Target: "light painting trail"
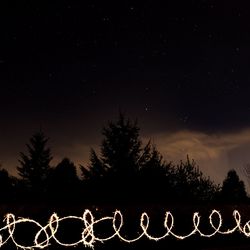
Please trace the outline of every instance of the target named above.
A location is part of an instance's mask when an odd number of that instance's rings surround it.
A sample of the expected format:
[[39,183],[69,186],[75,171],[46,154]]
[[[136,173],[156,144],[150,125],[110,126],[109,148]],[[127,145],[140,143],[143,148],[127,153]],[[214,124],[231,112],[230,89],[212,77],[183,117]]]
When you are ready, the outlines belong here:
[[[162,236],[156,237],[148,232],[150,224],[150,218],[148,214],[144,212],[141,214],[140,221],[140,234],[135,238],[127,238],[121,234],[121,230],[124,224],[123,215],[119,210],[116,210],[112,216],[102,217],[98,219],[95,219],[91,211],[86,209],[81,217],[74,216],[58,217],[56,213],[52,214],[47,224],[43,226],[35,220],[27,218],[20,218],[16,219],[14,214],[8,213],[4,219],[5,225],[0,230],[0,247],[7,244],[11,240],[17,248],[30,250],[35,248],[40,249],[45,248],[54,243],[66,247],[74,247],[81,244],[85,247],[93,248],[99,242],[104,243],[116,237],[120,239],[123,242],[128,243],[132,243],[137,241],[144,237],[150,240],[157,241],[165,239],[168,237],[172,237],[177,239],[184,240],[194,235],[209,238],[218,234],[225,235],[229,235],[237,231],[244,235],[246,237],[250,237],[250,220],[242,225],[241,214],[236,210],[233,211],[234,227],[226,230],[222,230],[223,222],[221,214],[218,210],[213,210],[209,216],[209,224],[213,232],[209,234],[206,234],[200,230],[201,217],[198,212],[193,213],[193,227],[191,232],[185,235],[178,234],[174,229],[174,217],[170,211],[166,212],[163,224],[166,231]],[[60,225],[64,221],[70,221],[72,222],[77,221],[82,223],[83,227],[81,238],[77,241],[69,243],[63,242],[58,239],[58,233]],[[33,241],[33,245],[23,245],[16,240],[15,233],[16,226],[19,224],[26,224],[30,223],[37,227],[37,230]],[[113,233],[105,238],[96,237],[95,230],[95,226],[100,223],[107,221],[111,222]],[[4,240],[3,233],[8,233],[8,236]]]

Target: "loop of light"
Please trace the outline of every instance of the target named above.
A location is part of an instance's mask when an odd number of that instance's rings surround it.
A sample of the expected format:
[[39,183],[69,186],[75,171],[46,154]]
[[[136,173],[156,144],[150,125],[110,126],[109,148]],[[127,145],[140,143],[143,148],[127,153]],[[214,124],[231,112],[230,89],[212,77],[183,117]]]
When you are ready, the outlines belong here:
[[[155,236],[149,233],[150,218],[147,213],[143,212],[140,218],[140,231],[139,236],[130,239],[121,234],[121,230],[124,224],[123,220],[123,216],[121,212],[117,210],[114,212],[113,216],[108,216],[95,219],[91,211],[86,209],[84,212],[82,217],[72,216],[59,217],[56,213],[52,214],[47,224],[43,226],[38,222],[32,219],[26,218],[20,218],[16,219],[14,214],[10,213],[6,215],[4,220],[5,224],[0,230],[0,248],[9,241],[13,242],[15,246],[24,250],[30,250],[35,248],[40,249],[48,247],[53,240],[59,245],[67,247],[74,247],[82,243],[86,247],[94,248],[95,245],[98,241],[103,243],[117,237],[123,242],[132,243],[137,241],[144,237],[150,240],[157,241],[162,240],[169,236],[182,240],[190,237],[195,234],[201,237],[211,238],[217,234],[228,235],[238,231],[247,237],[250,237],[250,220],[242,225],[241,214],[236,210],[233,211],[233,217],[235,224],[233,228],[225,230],[221,230],[223,222],[221,214],[218,210],[213,210],[209,216],[209,223],[213,231],[209,234],[206,234],[200,230],[200,225],[201,217],[198,212],[193,213],[193,228],[191,232],[185,235],[182,235],[174,232],[174,217],[171,212],[166,211],[163,225],[166,231],[162,236]],[[65,243],[58,239],[58,231],[60,227],[60,223],[67,220],[72,221],[77,221],[82,223],[83,227],[81,238],[77,241],[69,243]],[[18,224],[27,224],[28,222],[34,225],[37,229],[32,245],[24,245],[18,242],[15,237],[15,229]],[[112,228],[112,232],[108,237],[102,238],[96,236],[94,228],[98,224],[105,221],[111,222]],[[3,232],[7,232],[8,236],[3,237]]]

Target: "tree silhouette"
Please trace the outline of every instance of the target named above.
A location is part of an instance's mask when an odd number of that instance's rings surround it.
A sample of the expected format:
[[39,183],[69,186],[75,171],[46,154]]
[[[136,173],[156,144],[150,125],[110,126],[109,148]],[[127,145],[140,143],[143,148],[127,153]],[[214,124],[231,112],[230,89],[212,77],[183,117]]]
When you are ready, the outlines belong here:
[[141,149],[141,142],[139,138],[139,128],[136,121],[132,123],[128,118],[127,121],[121,113],[118,120],[116,123],[110,122],[107,127],[104,127],[102,133],[104,137],[101,148],[102,162],[117,176],[121,176],[134,174],[138,169],[138,162],[140,157]]
[[247,197],[244,182],[240,180],[238,175],[236,171],[234,170],[230,170],[227,174],[227,176],[223,182],[222,188],[221,191],[221,198],[223,201],[230,202],[241,202],[246,201]]
[[77,176],[76,165],[75,167],[74,163],[67,158],[64,158],[51,172],[51,174],[49,180],[50,185],[49,183],[50,197],[51,195],[54,200],[63,200],[67,199],[68,200],[72,200],[77,197],[79,186],[79,179]]
[[133,123],[129,120],[125,120],[124,116],[121,113],[118,120],[116,123],[110,122],[107,127],[104,127],[102,133],[104,137],[101,147],[101,157],[99,158],[93,149],[91,150],[90,161],[89,167],[81,166],[82,174],[85,178],[96,178],[101,177],[107,175],[115,175],[117,179],[119,177],[125,178],[124,174],[125,175],[134,175],[139,169],[138,165],[140,157],[141,150],[141,142],[139,139],[139,129],[136,122]]
[[[81,165],[81,170],[83,179],[88,181],[92,191],[97,190],[96,192],[102,197],[106,194],[111,193],[115,190],[121,194],[122,192],[124,200],[126,197],[131,200],[136,197],[145,182],[147,176],[152,175],[151,167],[155,169],[154,173],[159,172],[164,173],[164,168],[161,169],[162,164],[162,158],[155,148],[150,146],[150,142],[145,148],[142,147],[142,143],[139,137],[139,128],[136,121],[132,122],[121,114],[116,122],[109,122],[107,127],[104,127],[102,133],[104,137],[101,146],[101,154],[99,158],[93,149],[91,150],[90,163],[87,167]],[[138,177],[143,173],[142,169],[145,169],[144,174],[144,182],[141,183],[142,179]]]
[[170,181],[170,176],[172,165],[171,163],[166,164],[163,160],[162,155],[157,151],[156,147],[152,145],[150,140],[144,149],[142,156],[139,161],[140,170],[139,174],[140,186],[141,196],[145,196],[143,198],[144,201],[161,201],[165,198],[169,198],[171,192]]
[[109,168],[99,159],[96,153],[92,148],[90,151],[90,163],[87,167],[80,165],[81,175],[85,180],[86,181],[90,181],[94,180],[97,181],[101,179],[106,175]]
[[13,196],[13,186],[12,179],[9,175],[8,171],[5,169],[0,165],[0,192],[1,202],[5,202],[13,199],[12,194]]
[[126,198],[131,200],[136,199],[164,201],[170,198],[172,199],[185,200],[209,201],[213,199],[217,193],[219,188],[208,178],[203,175],[194,161],[190,161],[188,155],[186,162],[181,161],[176,167],[171,163],[164,162],[162,156],[150,142],[143,148],[142,143],[139,137],[139,128],[136,122],[132,122],[120,114],[119,119],[115,122],[110,122],[107,127],[103,127],[103,134],[104,138],[101,145],[101,154],[99,158],[93,149],[91,149],[90,159],[90,163],[87,167],[81,166],[82,175],[88,190],[92,190],[90,196],[95,197],[98,193],[100,197],[105,197],[115,191],[125,200]]
[[174,169],[173,167],[173,172],[171,178],[174,192],[178,198],[191,200],[202,201],[207,200],[205,201],[213,200],[219,189],[219,187],[212,182],[209,178],[205,177],[196,164],[196,163],[193,159],[191,162],[188,156],[186,162],[181,161]]
[[26,144],[28,150],[28,154],[21,152],[20,155],[21,159],[19,160],[20,166],[17,167],[18,173],[26,187],[34,193],[36,194],[40,194],[45,191],[46,183],[50,168],[50,161],[52,160],[51,151],[47,146],[48,138],[46,138],[42,131],[34,134],[31,138],[29,144]]

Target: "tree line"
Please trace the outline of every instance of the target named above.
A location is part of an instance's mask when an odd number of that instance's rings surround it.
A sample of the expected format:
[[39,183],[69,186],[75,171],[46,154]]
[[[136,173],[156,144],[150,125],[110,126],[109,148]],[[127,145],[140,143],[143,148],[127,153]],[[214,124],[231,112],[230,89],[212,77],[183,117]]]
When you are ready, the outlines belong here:
[[140,129],[136,121],[131,121],[120,114],[117,121],[108,123],[102,130],[103,138],[100,149],[100,156],[92,148],[90,151],[90,157],[89,164],[80,166],[80,176],[78,176],[75,164],[68,158],[64,158],[55,166],[51,167],[52,155],[51,150],[48,146],[48,139],[41,130],[34,134],[27,145],[27,152],[21,152],[17,169],[18,177],[10,176],[6,169],[0,168],[0,193],[2,202],[19,202],[28,201],[39,202],[43,201],[56,202],[63,202],[67,201],[76,202],[146,202],[224,202],[228,203],[243,202],[249,202],[244,183],[239,178],[235,170],[230,170],[221,185],[216,184],[208,177],[203,174],[196,162],[188,157],[176,164],[164,161],[162,156],[155,146],[149,141],[144,147],[140,138]]

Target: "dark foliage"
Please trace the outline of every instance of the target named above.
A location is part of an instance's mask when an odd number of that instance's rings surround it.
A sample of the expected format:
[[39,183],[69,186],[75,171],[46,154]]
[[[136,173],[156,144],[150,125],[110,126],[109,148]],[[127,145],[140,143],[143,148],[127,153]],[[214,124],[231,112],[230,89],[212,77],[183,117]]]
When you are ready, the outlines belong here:
[[147,202],[154,201],[161,202],[165,202],[170,199],[173,200],[182,200],[212,201],[220,189],[210,179],[204,176],[194,161],[190,161],[188,157],[186,162],[181,162],[176,167],[171,163],[164,162],[162,157],[150,140],[144,148],[139,136],[139,128],[136,123],[126,119],[121,114],[117,122],[110,122],[107,127],[104,127],[103,132],[104,137],[101,147],[101,154],[99,158],[94,150],[91,150],[90,159],[90,163],[87,167],[81,166],[83,181],[87,183],[86,188],[91,190],[91,197],[97,197],[101,199],[110,198],[114,201],[122,197],[125,201],[129,200],[131,202],[140,200]]
[[210,201],[214,199],[219,190],[219,186],[215,185],[208,177],[205,177],[196,164],[194,160],[190,161],[189,157],[187,156],[186,162],[181,161],[176,167],[172,168],[171,180],[174,191],[173,193],[180,199],[190,201],[194,200],[199,201]]
[[32,192],[36,195],[41,195],[46,191],[47,179],[49,174],[50,166],[50,162],[52,159],[50,148],[47,147],[48,138],[46,138],[44,134],[40,131],[32,136],[29,144],[26,144],[28,150],[28,154],[21,152],[20,155],[21,159],[19,160],[20,166],[17,167],[18,172],[24,185],[27,189],[28,192]]
[[223,182],[223,183],[220,195],[223,202],[234,202],[232,203],[239,202],[244,202],[247,200],[247,196],[245,188],[244,182],[240,180],[238,175],[235,170],[230,170],[227,174],[227,176]]
[[0,193],[1,201],[7,202],[5,201],[10,201],[11,198],[14,193],[14,185],[13,178],[10,177],[8,173],[8,171],[1,167],[0,170]]
[[80,166],[82,179],[78,179],[76,168],[73,162],[65,158],[53,168],[50,165],[52,158],[50,149],[47,145],[48,139],[41,131],[33,135],[27,145],[28,153],[20,153],[20,164],[17,168],[20,179],[9,176],[6,170],[0,168],[0,190],[3,202],[9,198],[13,201],[27,201],[46,200],[54,202],[76,202],[95,203],[128,204],[137,203],[202,202],[222,201],[227,202],[247,202],[247,196],[244,184],[234,170],[230,171],[221,188],[202,173],[194,160],[187,159],[175,165],[170,162],[165,162],[161,154],[150,141],[144,147],[140,138],[140,130],[136,122],[129,121],[121,113],[117,122],[111,122],[101,131],[104,137],[101,145],[100,156],[91,148],[90,155],[90,163],[86,166]]
[[77,195],[79,192],[80,185],[80,181],[77,175],[76,167],[73,162],[68,159],[69,158],[64,158],[55,168],[50,171],[50,173],[48,183],[49,194],[48,195],[52,201],[74,200],[77,199]]

